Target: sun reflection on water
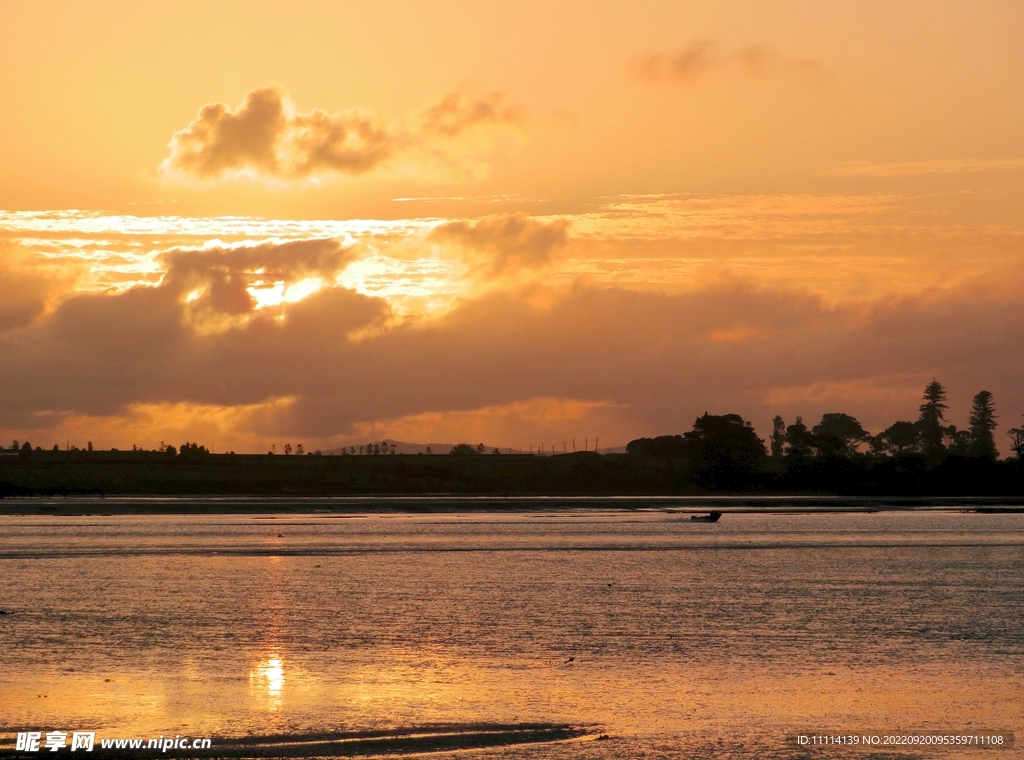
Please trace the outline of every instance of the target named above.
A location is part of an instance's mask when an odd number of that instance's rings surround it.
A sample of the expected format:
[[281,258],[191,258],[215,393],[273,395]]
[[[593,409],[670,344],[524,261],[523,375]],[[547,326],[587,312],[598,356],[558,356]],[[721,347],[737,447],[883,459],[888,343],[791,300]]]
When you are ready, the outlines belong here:
[[250,685],[250,693],[262,702],[265,701],[266,709],[274,712],[282,706],[285,677],[283,661],[277,653],[271,653],[268,658],[257,663],[249,673]]

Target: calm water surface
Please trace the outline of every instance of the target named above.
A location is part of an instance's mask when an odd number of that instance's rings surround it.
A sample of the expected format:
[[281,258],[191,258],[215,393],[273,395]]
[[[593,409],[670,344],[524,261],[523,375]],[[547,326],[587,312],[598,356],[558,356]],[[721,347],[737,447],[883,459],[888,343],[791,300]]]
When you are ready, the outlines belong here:
[[[700,757],[871,757],[871,751],[802,751],[790,738],[798,732],[1020,730],[1024,713],[1024,516],[939,512],[855,514],[727,514],[716,524],[691,523],[687,515],[660,511],[615,513],[596,509],[565,513],[388,515],[232,515],[0,516],[0,608],[10,613],[0,617],[0,749],[13,747],[13,731],[85,728],[104,736],[184,735],[230,737],[533,722],[583,726],[590,734],[581,740],[461,752],[462,757],[569,758]],[[880,753],[875,756],[1024,757],[1020,748],[995,752],[948,750]]]

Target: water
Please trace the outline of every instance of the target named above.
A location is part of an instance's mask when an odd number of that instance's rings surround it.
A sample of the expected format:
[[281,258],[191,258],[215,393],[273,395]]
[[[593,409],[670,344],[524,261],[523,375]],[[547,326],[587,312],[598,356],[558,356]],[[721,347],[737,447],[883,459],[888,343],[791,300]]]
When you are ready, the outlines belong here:
[[[16,730],[96,730],[99,737],[211,736],[215,746],[239,748],[232,737],[328,737],[327,755],[361,748],[338,740],[376,731],[382,739],[372,752],[409,749],[396,738],[410,733],[492,737],[497,747],[460,751],[459,756],[537,758],[734,757],[1013,757],[1022,751],[799,749],[792,736],[812,732],[939,733],[1020,729],[1024,711],[1024,515],[944,512],[884,512],[872,514],[727,514],[716,524],[692,523],[684,513],[592,510],[566,512],[354,515],[309,514],[2,516],[0,524],[0,623],[0,749],[12,749]],[[572,736],[576,739],[505,746],[505,741]]]

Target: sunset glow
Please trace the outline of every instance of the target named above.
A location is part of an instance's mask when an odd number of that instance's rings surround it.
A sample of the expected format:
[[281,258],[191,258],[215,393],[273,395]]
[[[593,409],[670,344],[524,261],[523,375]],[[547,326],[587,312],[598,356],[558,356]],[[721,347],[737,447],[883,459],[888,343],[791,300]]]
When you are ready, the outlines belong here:
[[972,394],[988,388],[1007,427],[1024,413],[1024,338],[1017,318],[1024,294],[1024,102],[1017,96],[1024,58],[1018,39],[1024,12],[1018,3],[795,4],[753,2],[735,15],[697,4],[620,2],[411,6],[389,3],[219,4],[202,26],[192,23],[201,6],[9,2],[0,6],[0,89],[6,116],[0,127],[0,439],[127,448],[187,437],[227,450],[263,452],[288,440],[327,451],[369,440],[462,441],[512,448],[600,436],[603,445],[686,430],[701,413],[739,412],[765,436],[772,417],[849,412],[872,431],[915,415],[921,387],[935,376],[950,390],[950,421],[963,425]]

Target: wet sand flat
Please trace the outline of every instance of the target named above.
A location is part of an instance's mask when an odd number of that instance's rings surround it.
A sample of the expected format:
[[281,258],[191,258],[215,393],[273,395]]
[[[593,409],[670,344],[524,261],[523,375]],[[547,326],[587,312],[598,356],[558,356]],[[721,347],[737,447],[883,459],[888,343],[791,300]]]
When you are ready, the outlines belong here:
[[18,730],[95,730],[98,737],[210,736],[214,756],[276,757],[457,752],[459,757],[988,757],[993,751],[906,748],[874,753],[844,748],[809,754],[794,743],[797,733],[825,731],[1003,731],[1019,729],[1024,711],[1024,515],[959,511],[798,512],[766,514],[726,511],[718,523],[692,523],[686,507],[522,512],[366,513],[341,519],[333,513],[237,514],[5,515],[0,521],[0,751],[12,750]]

